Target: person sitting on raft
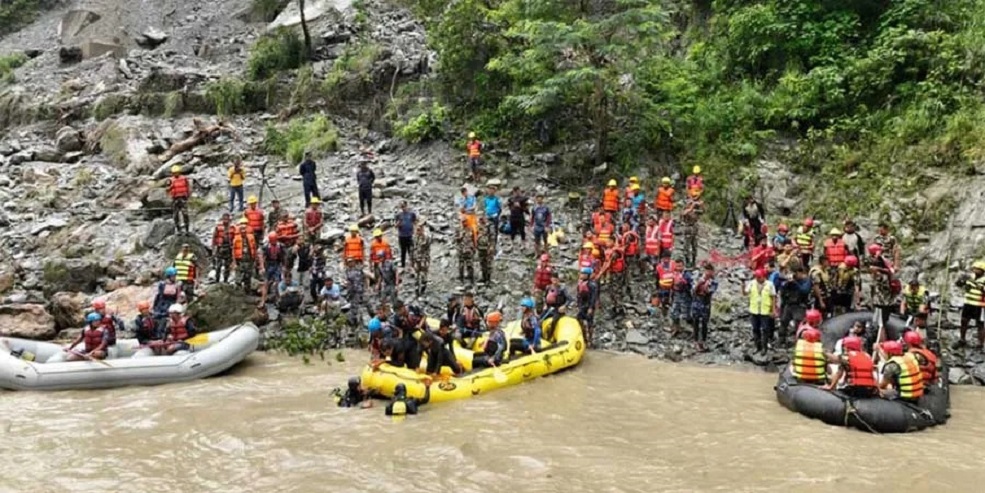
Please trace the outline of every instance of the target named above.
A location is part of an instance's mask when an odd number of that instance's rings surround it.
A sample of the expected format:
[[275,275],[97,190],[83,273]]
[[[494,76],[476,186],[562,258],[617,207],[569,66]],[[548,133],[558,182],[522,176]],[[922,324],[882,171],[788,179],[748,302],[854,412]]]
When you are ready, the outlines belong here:
[[913,355],[917,361],[920,369],[924,386],[933,385],[937,383],[939,378],[940,362],[935,353],[925,347],[923,338],[918,331],[912,330],[904,333],[903,337],[904,341],[908,347],[908,353]]
[[455,375],[462,373],[462,369],[454,357],[445,344],[441,337],[429,331],[421,331],[420,336],[417,342],[420,348],[421,353],[427,355],[427,365],[425,371],[428,375],[435,376],[440,374],[442,366],[449,366]]
[[472,365],[473,369],[495,367],[501,364],[507,347],[506,337],[500,326],[502,319],[502,313],[495,311],[488,314],[485,319],[488,335],[483,352],[474,354]]
[[879,386],[880,395],[889,399],[896,399],[916,403],[923,394],[924,386],[919,364],[913,354],[903,352],[903,345],[898,341],[886,341],[879,346],[888,358],[880,371],[881,379]]
[[[872,358],[862,350],[862,339],[853,335],[843,338],[842,345],[843,354],[839,355],[832,354],[828,355],[828,361],[839,365],[829,383],[821,388],[829,391],[837,386],[838,390],[851,397],[858,398],[869,398],[877,396],[878,389],[874,374],[875,367]],[[844,375],[845,381],[841,382]]]
[[855,322],[849,330],[845,337],[836,342],[834,354],[839,355],[844,354],[843,343],[846,338],[854,336],[862,340],[862,351],[869,352],[869,342],[867,338],[867,328],[865,322],[860,320]]
[[541,340],[541,327],[540,320],[535,311],[535,301],[531,298],[524,298],[520,305],[523,309],[521,317],[521,329],[523,334],[523,338],[516,338],[510,341],[511,348],[511,352],[515,354],[535,354],[540,346]]
[[[420,366],[421,356],[420,348],[414,339],[395,338],[391,337],[383,340],[381,347],[384,358],[388,361],[390,365],[400,368],[416,369]],[[374,367],[378,367],[384,360],[380,360],[373,363]]]
[[169,316],[167,330],[167,335],[165,341],[167,343],[164,353],[167,355],[172,355],[179,351],[191,351],[192,347],[185,341],[197,334],[190,318],[184,315],[184,306],[179,304],[175,304],[168,308]]
[[465,292],[463,299],[463,304],[455,321],[458,329],[458,338],[463,347],[471,349],[475,342],[481,335],[483,331],[481,325],[483,313],[475,304],[473,292]]
[[421,399],[412,398],[407,396],[406,386],[402,383],[399,383],[395,386],[394,395],[390,403],[388,403],[385,409],[386,416],[393,416],[416,415],[420,407],[428,402],[430,397],[430,387],[425,385],[425,396]]
[[444,318],[439,321],[439,326],[437,330],[436,335],[441,338],[442,343],[449,353],[454,356],[455,354],[454,348],[455,334],[451,320],[447,318]]
[[[101,360],[105,359],[107,355],[108,334],[103,326],[103,317],[95,311],[86,315],[86,326],[80,334],[65,350],[69,353],[67,357],[67,361],[74,361],[94,359]],[[84,352],[79,352],[74,350],[75,346],[84,341]]]
[[794,355],[791,365],[792,374],[800,383],[817,384],[825,384],[827,369],[827,362],[821,342],[821,332],[813,328],[807,328],[800,333],[800,337],[795,346]]
[[372,403],[370,392],[362,387],[360,377],[351,377],[348,381],[347,389],[344,394],[337,387],[333,392],[336,402],[339,407],[354,407],[358,406],[362,408],[372,407]]
[[138,314],[134,321],[136,338],[140,346],[148,348],[156,355],[163,354],[164,348],[163,335],[158,329],[158,324],[150,310],[151,306],[150,301],[141,301],[137,303]]
[[822,313],[816,309],[810,309],[806,311],[804,319],[797,328],[796,339],[800,339],[801,334],[806,330],[811,329],[819,330],[823,317]]

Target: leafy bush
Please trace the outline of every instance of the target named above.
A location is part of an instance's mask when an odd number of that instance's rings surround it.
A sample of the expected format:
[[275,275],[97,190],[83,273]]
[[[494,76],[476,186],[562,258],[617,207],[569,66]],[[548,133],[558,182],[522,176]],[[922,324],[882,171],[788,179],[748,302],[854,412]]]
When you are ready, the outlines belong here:
[[15,54],[0,56],[0,84],[12,83],[14,80],[14,70],[22,65],[27,61],[27,57],[21,53],[17,53]]
[[271,124],[267,128],[263,147],[266,153],[283,157],[290,163],[299,163],[303,157],[304,151],[310,151],[314,157],[336,150],[338,146],[338,134],[333,124],[323,115],[317,115],[310,118],[296,118],[283,128]]
[[206,87],[206,98],[213,107],[216,115],[225,116],[263,110],[272,106],[272,100],[276,93],[276,85],[273,80],[259,81],[244,81],[233,78],[226,78],[210,83]]
[[[271,336],[267,342],[269,350],[284,352],[291,356],[301,356],[306,364],[310,363],[311,357],[317,355],[322,361],[326,361],[325,354],[329,349],[340,347],[346,324],[345,317],[341,317],[328,321],[319,318],[310,320],[290,319],[282,323],[281,331]],[[345,361],[340,351],[335,357],[337,361]]]
[[40,0],[8,0],[0,3],[0,36],[16,31],[26,24],[34,20],[38,12]]
[[254,80],[266,79],[277,72],[299,68],[306,59],[305,47],[303,42],[297,34],[288,28],[281,28],[272,33],[260,37],[251,49],[247,63],[247,72],[250,78]]
[[353,82],[364,84],[372,81],[372,74],[371,70],[374,62],[379,58],[381,51],[378,45],[370,43],[360,43],[349,47],[333,64],[331,70],[323,82],[322,91],[330,95],[338,91],[344,83]]
[[431,107],[402,123],[398,123],[395,129],[396,135],[408,142],[413,143],[420,143],[440,139],[445,135],[448,124],[448,113],[445,107],[437,103],[433,103]]

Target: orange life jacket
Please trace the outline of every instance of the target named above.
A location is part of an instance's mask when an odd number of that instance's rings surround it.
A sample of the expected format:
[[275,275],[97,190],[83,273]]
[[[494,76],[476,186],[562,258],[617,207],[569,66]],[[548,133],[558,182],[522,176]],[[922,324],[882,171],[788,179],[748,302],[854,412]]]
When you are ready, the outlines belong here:
[[672,265],[665,265],[661,263],[657,265],[656,270],[659,288],[663,290],[668,290],[672,288],[674,284],[675,276]]
[[663,211],[672,211],[674,208],[674,189],[670,186],[662,186],[657,190],[657,194],[655,204],[656,209]]
[[925,348],[910,348],[909,352],[922,356],[922,359],[918,358],[919,367],[923,378],[924,385],[929,385],[935,383],[938,377],[937,370],[937,356],[931,351]]
[[598,232],[598,242],[603,244],[607,244],[612,239],[612,235],[614,231],[614,225],[610,222],[603,223],[603,224]]
[[471,140],[467,145],[468,157],[473,158],[480,157],[481,153],[481,142],[477,140]]
[[661,249],[670,250],[674,247],[674,235],[673,228],[674,224],[673,219],[665,221],[661,219],[657,227],[659,233]]
[[645,232],[645,236],[644,251],[647,256],[655,256],[659,255],[660,247],[659,228],[654,225],[652,226],[648,225]]
[[364,255],[365,245],[362,237],[357,234],[348,236],[345,241],[343,255],[344,260],[355,260],[361,262],[364,260]]
[[[232,257],[236,260],[240,260],[247,256],[251,258],[256,258],[256,244],[254,235],[250,234],[245,227],[242,227],[237,230],[232,239]],[[248,250],[244,250],[244,237],[246,241],[245,245]]]
[[183,341],[189,338],[189,334],[187,327],[188,317],[181,317],[177,322],[173,320],[169,320],[169,330],[173,340],[179,341]]
[[828,260],[830,266],[836,267],[844,261],[848,254],[846,244],[840,239],[828,238],[824,243],[824,253]]
[[633,231],[629,231],[624,234],[622,238],[622,242],[624,246],[625,250],[625,254],[628,256],[635,256],[639,254],[639,238],[638,234]]
[[[379,240],[373,240],[370,247],[371,263],[380,263],[384,260],[388,259],[392,259],[392,250],[389,244],[384,239],[380,238]],[[384,259],[379,259],[378,255],[380,251],[384,252]]]
[[619,207],[619,190],[614,187],[608,187],[604,190],[603,195],[602,206],[604,211],[613,213],[618,211]]
[[610,222],[610,216],[607,212],[600,211],[593,213],[592,218],[593,232],[597,235],[604,223]]
[[172,199],[188,198],[190,194],[190,189],[187,177],[183,176],[178,176],[171,179],[169,192]]
[[212,243],[213,248],[228,244],[231,236],[234,233],[235,229],[232,225],[227,226],[226,224],[220,222],[215,228]]
[[279,242],[283,244],[293,244],[299,234],[297,225],[292,219],[284,222],[279,222],[276,227],[276,233],[277,233]]
[[247,220],[247,225],[255,232],[264,232],[264,212],[258,208],[248,207],[244,212],[244,216]]
[[874,363],[872,359],[867,353],[852,351],[848,353],[848,365],[846,377],[846,383],[848,386],[861,387],[867,387],[876,388],[877,384],[873,375],[874,367]]

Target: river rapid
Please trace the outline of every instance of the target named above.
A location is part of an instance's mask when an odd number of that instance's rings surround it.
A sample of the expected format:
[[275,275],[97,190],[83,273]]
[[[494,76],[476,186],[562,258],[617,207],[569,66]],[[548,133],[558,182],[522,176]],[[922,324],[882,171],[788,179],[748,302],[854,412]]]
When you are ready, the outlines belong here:
[[331,399],[329,390],[360,370],[366,353],[352,351],[344,363],[302,365],[298,360],[257,353],[228,375],[187,384],[102,391],[42,393],[0,392],[0,492],[126,491],[131,492],[419,492],[423,491],[494,492],[814,491],[981,491],[985,482],[985,396],[979,388],[952,388],[952,420],[944,427],[907,435],[881,436],[828,426],[792,413],[777,404],[772,388],[777,376],[763,373],[662,363],[628,355],[591,352],[577,369],[471,400],[423,407],[422,414],[397,421],[384,416],[382,402],[367,410],[339,409]]

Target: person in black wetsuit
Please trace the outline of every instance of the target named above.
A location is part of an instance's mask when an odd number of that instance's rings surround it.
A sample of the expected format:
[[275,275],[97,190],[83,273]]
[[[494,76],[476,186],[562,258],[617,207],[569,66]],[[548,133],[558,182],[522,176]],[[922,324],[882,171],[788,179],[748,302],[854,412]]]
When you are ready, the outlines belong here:
[[363,408],[372,407],[372,402],[370,392],[361,387],[361,381],[359,377],[351,377],[348,381],[348,387],[344,394],[337,387],[333,392],[336,402],[339,407],[354,407],[358,406]]
[[421,333],[418,343],[421,353],[427,355],[427,362],[426,373],[433,376],[440,374],[441,366],[449,366],[455,375],[462,373],[462,369],[445,343],[442,337],[429,331],[425,331]]
[[383,341],[381,346],[384,357],[389,360],[390,364],[396,367],[405,367],[409,369],[416,369],[420,366],[421,358],[421,350],[416,341],[412,339],[400,338],[388,338]]
[[385,409],[386,416],[393,416],[416,415],[420,407],[428,402],[430,397],[430,388],[425,386],[425,396],[421,399],[412,398],[407,396],[406,386],[402,383],[398,383],[395,388],[394,395],[390,403],[388,403]]

